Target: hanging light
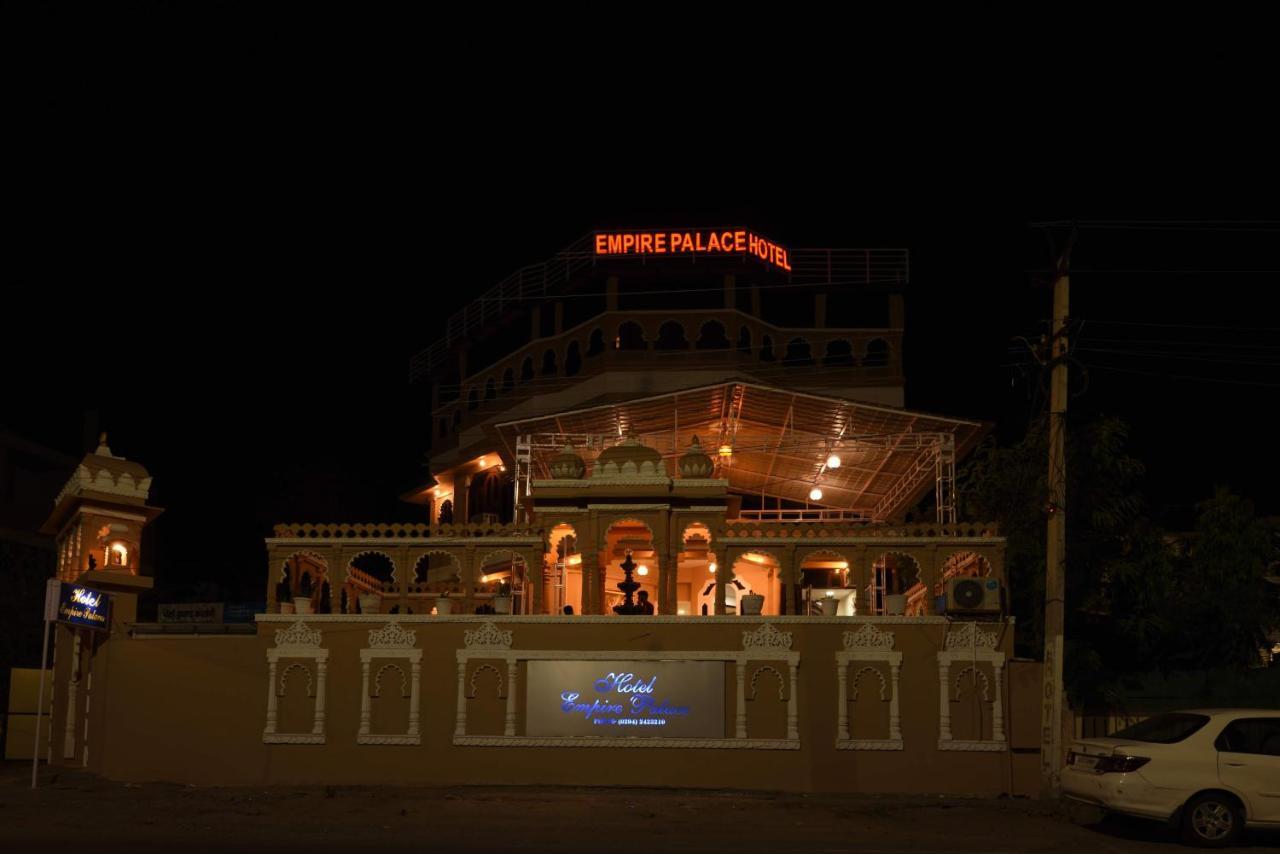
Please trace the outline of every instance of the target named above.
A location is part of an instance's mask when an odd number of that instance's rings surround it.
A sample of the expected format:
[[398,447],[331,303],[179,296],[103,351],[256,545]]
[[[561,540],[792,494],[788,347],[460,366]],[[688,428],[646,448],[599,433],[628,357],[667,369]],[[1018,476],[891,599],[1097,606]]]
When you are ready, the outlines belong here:
[[840,457],[835,453],[831,453],[826,460],[826,468],[831,470],[838,469],[842,462]]
[[709,573],[714,575],[717,571],[717,563],[713,562],[709,564]]
[[813,501],[818,501],[822,499],[823,495],[823,491],[818,486],[814,486],[809,493],[809,499]]
[[647,565],[641,564],[636,568],[636,574],[643,576],[647,575],[649,571]]
[[732,446],[728,444],[724,444],[719,447],[718,452],[719,456],[724,457],[731,457],[733,452]]

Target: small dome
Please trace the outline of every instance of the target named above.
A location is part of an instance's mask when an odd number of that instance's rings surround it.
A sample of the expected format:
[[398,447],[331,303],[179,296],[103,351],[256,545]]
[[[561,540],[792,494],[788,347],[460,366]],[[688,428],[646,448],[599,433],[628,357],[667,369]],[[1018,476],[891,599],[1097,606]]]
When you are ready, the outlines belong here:
[[622,442],[601,452],[592,471],[592,477],[629,477],[666,477],[666,468],[659,451],[644,445],[633,435],[628,435]]
[[581,479],[585,472],[585,464],[582,458],[574,449],[572,445],[567,443],[550,461],[549,466],[550,473],[554,479]]
[[710,476],[714,467],[713,463],[709,455],[702,448],[696,435],[695,435],[689,448],[679,460],[679,470],[682,478],[706,478]]

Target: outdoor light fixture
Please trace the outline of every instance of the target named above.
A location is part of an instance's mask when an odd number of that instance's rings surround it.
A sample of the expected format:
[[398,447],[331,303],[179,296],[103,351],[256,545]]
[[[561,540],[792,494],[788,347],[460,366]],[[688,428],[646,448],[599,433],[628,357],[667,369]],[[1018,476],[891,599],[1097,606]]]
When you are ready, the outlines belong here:
[[717,563],[713,562],[709,564],[709,573],[714,575],[717,570]]
[[842,462],[840,457],[837,454],[833,453],[828,456],[826,463],[826,468],[831,470],[838,469]]
[[726,444],[720,446],[718,450],[719,456],[724,457],[728,457],[732,456],[733,450],[731,445]]
[[809,493],[809,499],[813,501],[818,501],[822,499],[823,495],[823,491],[819,487],[815,486]]
[[636,573],[641,576],[647,575],[649,571],[647,565],[641,564],[636,568]]

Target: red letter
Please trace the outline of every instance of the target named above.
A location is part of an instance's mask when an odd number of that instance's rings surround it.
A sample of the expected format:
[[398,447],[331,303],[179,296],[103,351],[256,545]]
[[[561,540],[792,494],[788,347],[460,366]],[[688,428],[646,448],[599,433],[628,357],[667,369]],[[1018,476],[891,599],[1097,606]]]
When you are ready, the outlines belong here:
[[721,248],[718,235],[714,232],[711,232],[709,236],[707,247],[709,252],[718,252]]
[[659,254],[666,254],[666,234],[660,232],[655,234],[655,252]]
[[609,252],[611,254],[620,254],[623,250],[623,240],[621,235],[615,234],[609,235],[607,240]]
[[606,236],[603,234],[597,234],[595,237],[595,253],[598,255],[607,253],[606,244]]
[[623,235],[623,252],[626,253],[635,248],[635,235],[630,233]]

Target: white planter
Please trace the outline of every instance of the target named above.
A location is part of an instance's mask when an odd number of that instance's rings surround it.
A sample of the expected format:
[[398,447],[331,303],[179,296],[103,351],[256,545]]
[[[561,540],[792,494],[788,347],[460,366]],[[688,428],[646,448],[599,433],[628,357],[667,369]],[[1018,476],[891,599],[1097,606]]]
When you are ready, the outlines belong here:
[[295,607],[293,602],[279,602],[280,614],[291,614],[295,613]]
[[294,597],[293,605],[295,614],[312,614],[313,610],[310,597],[299,597]]
[[885,610],[886,615],[895,616],[905,615],[907,600],[906,595],[900,594],[889,594],[884,596]]
[[512,609],[512,596],[495,596],[492,601],[495,612],[499,614],[510,614]]
[[380,612],[381,597],[374,594],[360,594],[359,601],[361,612],[365,614],[376,614]]
[[440,597],[436,599],[436,609],[437,615],[448,615],[452,613],[452,601],[447,597]]
[[824,597],[819,600],[822,615],[828,617],[837,615],[839,604],[839,600],[833,597]]
[[759,594],[745,594],[739,598],[740,613],[743,615],[761,615],[764,601],[764,596]]

